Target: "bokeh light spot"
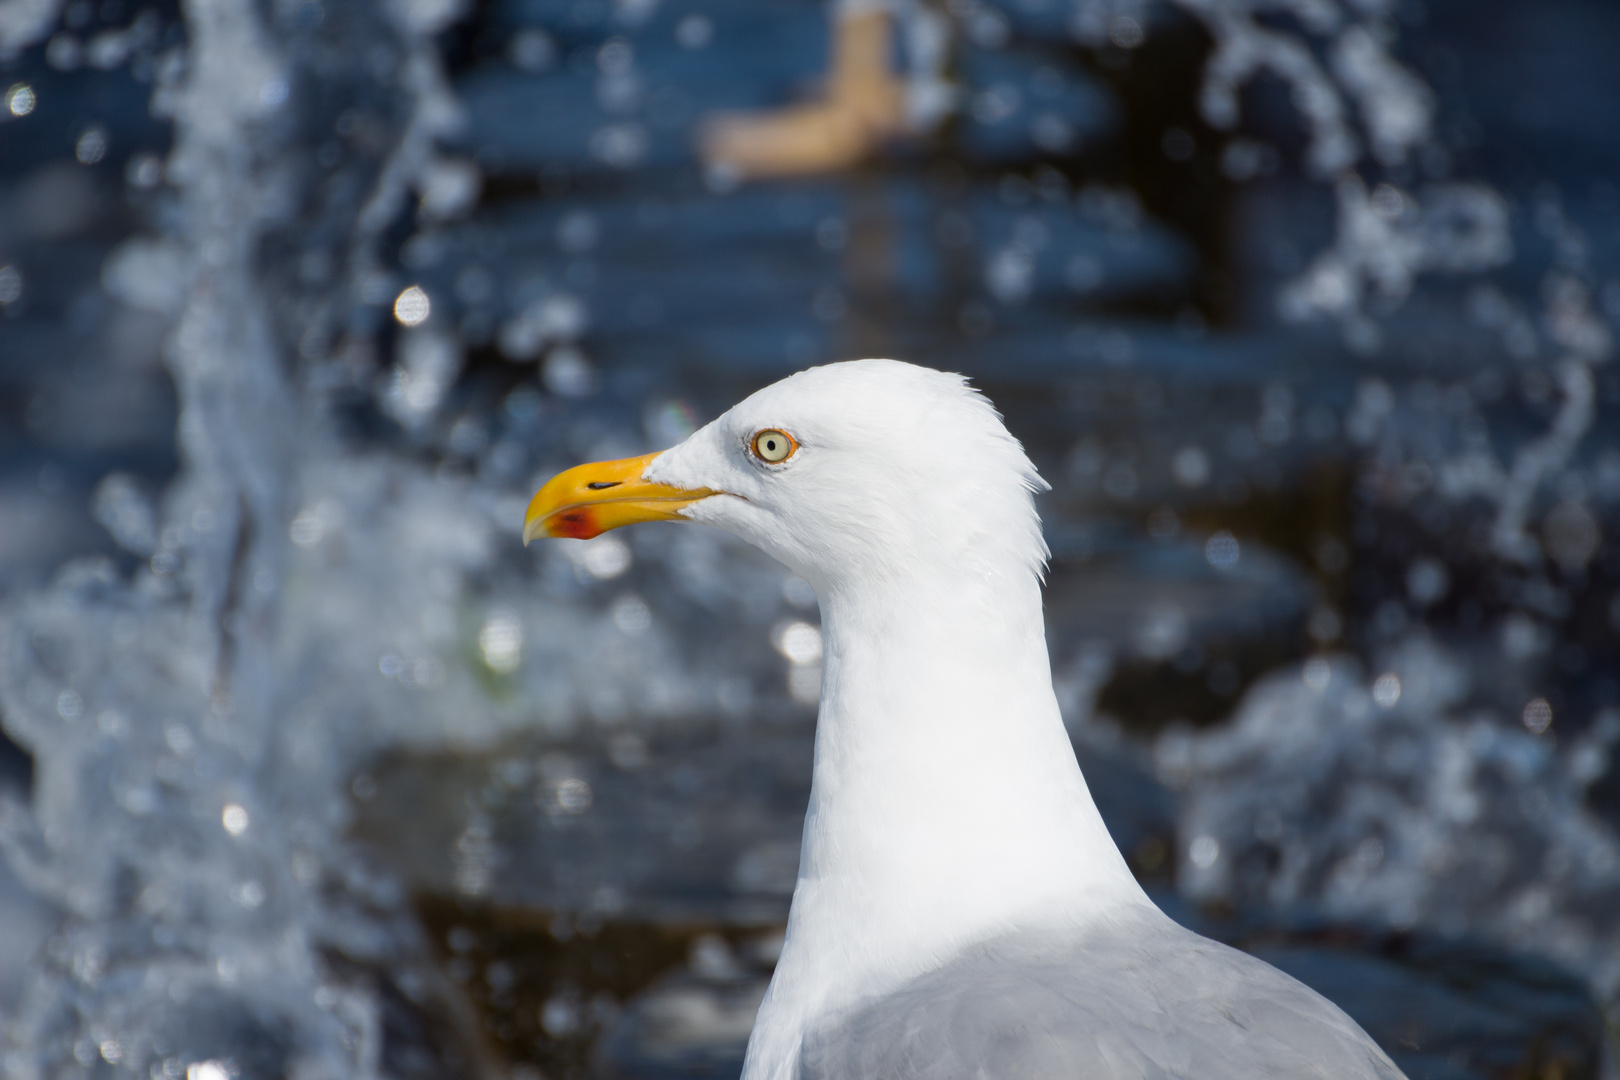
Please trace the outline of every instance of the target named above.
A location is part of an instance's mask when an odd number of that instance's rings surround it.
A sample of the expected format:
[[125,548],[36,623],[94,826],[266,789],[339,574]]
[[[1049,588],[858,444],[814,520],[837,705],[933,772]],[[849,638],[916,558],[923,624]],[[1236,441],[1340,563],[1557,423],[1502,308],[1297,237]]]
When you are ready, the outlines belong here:
[[393,310],[396,320],[401,324],[408,327],[415,327],[426,321],[431,312],[431,302],[426,292],[420,286],[412,285],[401,292],[396,299]]
[[34,109],[37,103],[36,93],[31,86],[25,83],[14,84],[6,93],[6,104],[9,111],[13,116],[21,117],[30,114]]
[[796,621],[782,625],[776,633],[774,643],[779,652],[792,663],[799,665],[820,664],[822,656],[822,641],[820,629],[810,624]]
[[504,675],[512,674],[521,666],[524,637],[523,627],[516,615],[508,612],[499,612],[492,615],[481,627],[478,638],[479,647],[485,664],[493,672]]
[[221,819],[223,828],[232,836],[239,836],[246,832],[250,824],[250,817],[245,808],[239,804],[233,802],[225,805],[222,811]]
[[632,553],[627,543],[615,536],[602,536],[588,541],[579,547],[577,557],[579,566],[589,577],[598,580],[609,580],[624,574],[632,565]]
[[1230,532],[1223,530],[1212,535],[1205,544],[1205,557],[1209,564],[1217,570],[1226,571],[1236,567],[1241,555],[1241,549],[1238,541]]
[[1545,733],[1551,726],[1553,715],[1550,703],[1544,698],[1539,697],[1530,701],[1524,708],[1522,715],[1522,721],[1526,729],[1532,733],[1539,735]]
[[75,157],[81,164],[90,165],[98,163],[105,157],[108,146],[107,132],[99,126],[92,126],[81,134],[75,144]]

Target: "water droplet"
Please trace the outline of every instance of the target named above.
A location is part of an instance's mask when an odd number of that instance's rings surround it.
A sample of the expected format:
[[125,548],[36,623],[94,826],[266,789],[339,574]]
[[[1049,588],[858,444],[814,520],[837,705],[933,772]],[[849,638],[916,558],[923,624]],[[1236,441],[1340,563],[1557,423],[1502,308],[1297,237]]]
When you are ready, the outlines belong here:
[[425,291],[418,286],[412,285],[403,290],[396,299],[393,310],[396,320],[407,327],[417,327],[428,318],[431,312],[431,302]]
[[1217,570],[1225,571],[1234,568],[1241,557],[1241,549],[1238,541],[1230,532],[1223,530],[1212,535],[1205,544],[1205,557],[1209,564]]
[[37,103],[37,97],[32,87],[25,83],[19,83],[12,86],[6,93],[6,105],[13,116],[21,117],[30,114],[34,109]]
[[249,814],[244,807],[236,803],[228,803],[223,807],[221,819],[223,826],[227,832],[233,836],[240,836],[249,828],[250,822]]
[[1529,702],[1524,708],[1522,716],[1522,721],[1527,730],[1537,735],[1545,733],[1552,723],[1553,715],[1549,702],[1544,698],[1538,697]]

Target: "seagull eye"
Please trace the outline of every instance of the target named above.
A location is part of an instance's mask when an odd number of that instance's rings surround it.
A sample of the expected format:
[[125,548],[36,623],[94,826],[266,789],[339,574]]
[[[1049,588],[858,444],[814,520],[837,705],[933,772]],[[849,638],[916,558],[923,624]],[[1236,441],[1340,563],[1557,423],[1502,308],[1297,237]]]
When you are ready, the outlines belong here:
[[756,434],[752,444],[753,450],[757,457],[768,463],[779,463],[791,456],[797,448],[797,443],[790,435],[778,429],[766,429]]

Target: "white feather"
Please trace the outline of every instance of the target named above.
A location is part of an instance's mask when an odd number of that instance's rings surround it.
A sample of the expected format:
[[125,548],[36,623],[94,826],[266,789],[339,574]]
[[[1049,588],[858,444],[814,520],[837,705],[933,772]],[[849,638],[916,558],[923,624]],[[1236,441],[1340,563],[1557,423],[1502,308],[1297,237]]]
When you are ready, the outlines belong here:
[[[1064,730],[1052,689],[1039,582],[1047,555],[1032,494],[1046,486],[988,401],[955,376],[884,359],[812,368],[756,393],[648,466],[647,480],[724,492],[688,507],[685,516],[734,532],[780,560],[813,584],[821,605],[825,656],[812,788],[785,947],[749,1043],[744,1080],[788,1080],[796,1074],[805,1037],[822,1021],[878,999],[983,943],[1021,932],[1053,933],[1074,941],[1103,924],[1167,925],[1140,889],[1102,823]],[[766,427],[789,432],[800,448],[780,465],[765,464],[748,450],[755,434]]]

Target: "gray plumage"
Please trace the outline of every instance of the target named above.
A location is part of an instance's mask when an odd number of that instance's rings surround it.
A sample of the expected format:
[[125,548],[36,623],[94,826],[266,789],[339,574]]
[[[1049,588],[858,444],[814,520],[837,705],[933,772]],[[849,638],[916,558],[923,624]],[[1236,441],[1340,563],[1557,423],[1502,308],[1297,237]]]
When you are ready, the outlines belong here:
[[1296,980],[1255,958],[1190,932],[1152,908],[1138,908],[1078,934],[1023,931],[980,944],[891,992],[824,1018],[808,1032],[801,1048],[799,1080],[1315,1080],[1403,1080],[1402,1074],[1378,1046],[1340,1009]]

